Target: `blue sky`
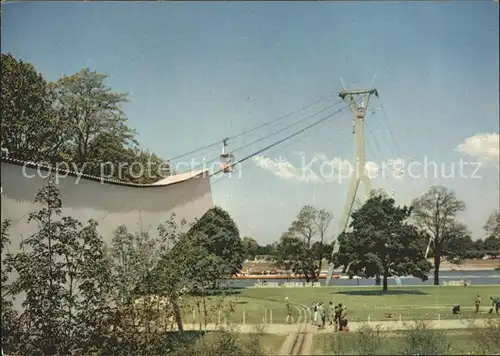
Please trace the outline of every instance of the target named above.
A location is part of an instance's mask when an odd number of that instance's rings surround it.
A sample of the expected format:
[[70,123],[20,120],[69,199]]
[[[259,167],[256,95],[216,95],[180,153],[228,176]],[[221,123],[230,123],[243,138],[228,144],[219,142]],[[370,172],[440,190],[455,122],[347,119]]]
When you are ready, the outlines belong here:
[[[354,2],[332,3],[300,2],[190,3],[170,2],[124,3],[54,2],[10,3],[3,6],[2,50],[31,63],[50,81],[87,67],[110,75],[108,83],[115,91],[128,92],[130,101],[124,108],[132,126],[138,130],[141,144],[166,159],[220,140],[293,111],[341,89],[340,77],[351,88],[377,86],[381,100],[373,99],[367,121],[367,159],[380,165],[385,161],[397,158],[406,162],[432,160],[447,167],[456,166],[461,158],[482,163],[476,179],[471,178],[474,169],[467,170],[468,178],[374,179],[373,187],[393,190],[398,201],[404,203],[421,194],[431,185],[439,182],[455,190],[458,196],[466,201],[469,209],[460,217],[471,227],[475,238],[482,237],[481,228],[491,210],[498,208],[499,26],[498,4],[491,1],[459,1],[455,2]],[[221,180],[212,186],[214,202],[230,211],[239,225],[242,234],[253,236],[261,242],[269,242],[279,237],[303,205],[310,204],[330,210],[336,216],[330,232],[335,235],[348,185],[325,179],[304,180],[297,176],[303,161],[316,156],[320,162],[354,160],[354,149],[351,118],[345,111],[325,123],[243,164],[239,176]],[[340,107],[333,98],[264,129],[229,142],[234,149],[316,112]],[[241,158],[293,132],[295,127],[236,153]],[[194,155],[196,160],[216,158],[220,147]]]

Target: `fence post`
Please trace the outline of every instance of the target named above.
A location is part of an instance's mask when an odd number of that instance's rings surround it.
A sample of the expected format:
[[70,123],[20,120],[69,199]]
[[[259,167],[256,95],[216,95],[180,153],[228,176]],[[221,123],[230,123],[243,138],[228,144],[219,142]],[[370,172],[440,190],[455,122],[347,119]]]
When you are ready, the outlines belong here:
[[196,313],[194,309],[193,310],[193,330],[196,324]]
[[221,312],[219,308],[218,315],[218,325],[220,325],[221,321]]
[[368,322],[370,322],[370,318],[371,314],[368,314]]
[[244,309],[243,312],[243,322],[242,320],[243,325],[245,325],[246,313],[246,309]]
[[268,321],[267,316],[267,306],[265,306],[265,308],[264,313],[265,311],[264,316],[264,323],[267,324],[267,319]]
[[272,309],[270,309],[270,324],[274,323],[273,322],[272,315]]
[[399,321],[401,324],[402,321],[402,317],[400,313],[399,315]]

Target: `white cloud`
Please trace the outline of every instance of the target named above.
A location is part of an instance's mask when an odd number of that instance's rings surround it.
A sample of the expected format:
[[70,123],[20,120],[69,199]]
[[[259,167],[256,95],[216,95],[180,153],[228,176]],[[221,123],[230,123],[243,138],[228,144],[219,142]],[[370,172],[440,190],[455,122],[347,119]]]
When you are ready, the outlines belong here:
[[[347,160],[339,157],[329,159],[325,153],[315,153],[311,158],[307,158],[303,152],[300,152],[301,160],[296,166],[283,157],[273,158],[262,156],[255,156],[253,160],[257,166],[270,172],[277,177],[285,180],[306,183],[345,183],[355,172],[355,165]],[[380,163],[380,165],[374,162],[367,162],[365,169],[366,174],[372,179],[376,179],[382,176],[386,177],[388,173],[387,170],[404,170],[404,161],[399,158]],[[392,175],[397,174],[393,171]]]
[[468,156],[481,160],[490,161],[498,163],[500,155],[499,140],[499,133],[479,133],[467,138],[460,144],[456,147],[456,151]]

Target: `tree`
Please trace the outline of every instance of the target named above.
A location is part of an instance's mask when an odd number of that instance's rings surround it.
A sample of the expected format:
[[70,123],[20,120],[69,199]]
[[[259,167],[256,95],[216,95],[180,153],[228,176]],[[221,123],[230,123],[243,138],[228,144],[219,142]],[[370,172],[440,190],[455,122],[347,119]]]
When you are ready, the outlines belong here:
[[497,209],[490,215],[484,227],[487,234],[487,236],[484,241],[484,249],[485,253],[492,256],[496,256],[500,255],[500,210]]
[[2,93],[0,103],[0,108],[2,113],[1,128],[1,147],[7,149],[9,153],[9,157],[21,160],[38,162],[47,161],[52,163],[58,160],[59,152],[64,146],[66,125],[54,106],[55,94],[51,87],[37,71],[33,65],[16,59],[10,54],[1,54],[2,72],[1,81]]
[[490,256],[494,256],[495,257],[499,255],[500,255],[500,237],[497,237],[493,235],[491,235],[484,240],[484,252]]
[[126,125],[127,120],[121,108],[122,104],[127,101],[127,94],[112,92],[110,87],[104,84],[104,80],[109,77],[86,68],[70,76],[64,76],[56,82],[57,104],[58,108],[62,113],[69,126],[68,136],[71,145],[68,154],[79,167],[90,164],[88,172],[95,168],[100,158],[109,156],[116,157],[116,152],[135,144],[135,132]]
[[303,252],[303,245],[302,241],[298,238],[287,233],[282,235],[277,246],[276,257],[276,265],[285,269],[285,271],[292,271],[295,273],[301,273],[300,269],[297,264],[298,259],[299,259]]
[[[178,294],[183,293],[188,293],[192,295],[199,315],[203,315],[205,328],[207,325],[209,311],[207,307],[206,298],[209,288],[218,281],[228,276],[231,272],[228,266],[224,262],[221,257],[209,252],[206,248],[198,243],[204,237],[197,237],[190,234],[186,234],[179,239],[170,251],[163,258],[158,271],[159,281],[168,276],[161,284],[163,288],[167,287],[171,293],[173,291],[172,286],[175,286]],[[200,320],[200,329],[202,328],[201,319]]]
[[11,287],[9,283],[9,276],[12,271],[12,267],[10,263],[6,263],[9,255],[6,251],[10,245],[10,241],[8,231],[11,224],[9,220],[2,220],[0,239],[2,255],[1,284],[1,340],[2,350],[5,350],[9,351],[8,346],[15,344],[17,314],[13,309],[13,299],[11,293]]
[[261,256],[263,255],[267,256],[272,259],[276,256],[277,250],[278,242],[273,242],[272,244],[268,244],[264,246],[259,246],[257,251],[257,255]]
[[399,276],[412,275],[423,280],[428,279],[427,274],[430,269],[430,265],[424,257],[425,239],[422,233],[415,227],[407,222],[411,212],[410,208],[395,206],[394,199],[381,196],[373,196],[366,201],[364,205],[353,214],[351,226],[353,231],[342,234],[339,238],[339,251],[334,257],[334,267],[343,267],[344,273],[348,273],[351,278],[356,275],[368,278],[382,275],[383,291],[388,291],[388,277],[395,275]]
[[433,186],[424,194],[412,202],[414,217],[417,224],[430,235],[431,246],[434,254],[434,285],[439,285],[439,271],[441,260],[446,254],[445,247],[454,239],[460,238],[462,234],[456,232],[464,228],[456,219],[457,214],[465,209],[465,203],[457,198],[454,192],[442,186]]
[[[282,239],[281,256],[281,260],[283,260],[283,252],[289,258],[293,258],[293,268],[294,272],[304,275],[306,281],[317,281],[322,266],[322,262],[324,255],[324,240],[326,232],[332,219],[332,215],[324,210],[319,210],[307,205],[301,209],[296,219],[294,220]],[[300,241],[300,248],[299,248],[296,241]],[[295,256],[289,254],[294,250]],[[314,242],[318,242],[315,246],[313,250]]]
[[258,254],[260,247],[258,243],[254,238],[249,237],[245,237],[242,239],[242,243],[244,251],[245,257],[246,259],[253,260]]
[[490,215],[484,227],[485,230],[488,236],[493,236],[499,239],[500,239],[500,210],[498,209],[497,209]]
[[24,298],[22,305],[23,309],[17,321],[19,323],[17,351],[23,354],[68,354],[72,352],[89,353],[92,346],[98,346],[100,342],[105,342],[105,331],[109,314],[107,302],[111,286],[108,261],[105,255],[104,244],[96,229],[97,223],[90,220],[86,226],[71,217],[60,217],[62,204],[52,176],[35,197],[35,202],[43,206],[40,210],[29,215],[28,222],[36,222],[40,230],[21,242],[21,251],[8,255],[4,262],[17,276],[9,288],[10,293],[20,299]]
[[239,230],[236,224],[229,214],[220,207],[215,206],[206,212],[191,228],[189,233],[202,246],[210,253],[221,258],[229,272],[228,277],[237,273],[241,270],[244,259],[244,253],[242,241],[239,234]]

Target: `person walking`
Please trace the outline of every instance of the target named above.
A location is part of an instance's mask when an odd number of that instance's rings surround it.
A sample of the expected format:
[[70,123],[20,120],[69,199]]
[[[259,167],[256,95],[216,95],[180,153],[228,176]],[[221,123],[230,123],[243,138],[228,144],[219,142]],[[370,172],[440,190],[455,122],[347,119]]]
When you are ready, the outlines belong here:
[[498,314],[500,309],[500,297],[496,296],[491,296],[490,298],[492,301],[492,306],[489,312],[490,314],[493,312],[494,308],[497,314]]
[[320,303],[317,308],[316,317],[315,321],[318,328],[319,329],[321,329],[323,325],[323,321],[324,309],[322,303]]
[[334,326],[334,330],[335,332],[339,331],[340,323],[341,316],[343,307],[341,302],[335,307]]
[[474,303],[475,305],[475,312],[478,313],[479,313],[480,306],[481,302],[481,298],[479,294],[478,294],[476,298]]
[[332,301],[329,302],[328,311],[328,321],[329,325],[333,325],[335,321],[335,307]]
[[294,320],[293,321],[292,308],[289,301],[287,296],[286,298],[286,319],[285,323],[288,324],[292,324]]

